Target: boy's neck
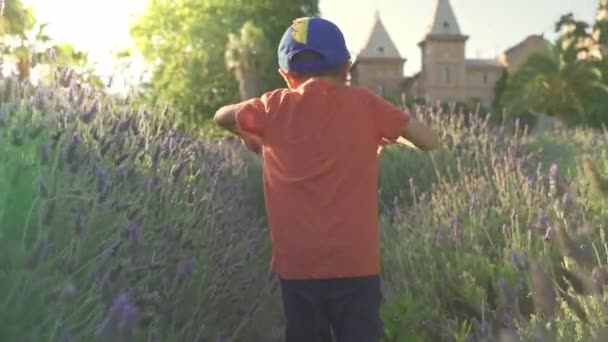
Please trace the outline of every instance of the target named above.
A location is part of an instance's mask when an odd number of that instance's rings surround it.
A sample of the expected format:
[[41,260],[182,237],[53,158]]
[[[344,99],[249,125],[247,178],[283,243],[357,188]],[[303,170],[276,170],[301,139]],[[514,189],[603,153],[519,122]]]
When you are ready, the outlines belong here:
[[337,84],[341,85],[345,85],[347,81],[337,76],[314,76],[301,81],[296,85],[295,89],[301,88],[304,85],[311,82],[318,80],[328,81]]

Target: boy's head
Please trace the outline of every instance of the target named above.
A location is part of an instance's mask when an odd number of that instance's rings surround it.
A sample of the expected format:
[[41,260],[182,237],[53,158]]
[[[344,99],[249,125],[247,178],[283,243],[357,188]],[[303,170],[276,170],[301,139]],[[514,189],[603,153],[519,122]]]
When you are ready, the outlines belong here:
[[293,24],[287,29],[282,38],[278,48],[279,71],[291,89],[295,88],[311,77],[331,77],[345,82],[350,66],[350,54],[347,48],[343,34],[337,26],[330,21],[317,17],[307,17],[294,20]]

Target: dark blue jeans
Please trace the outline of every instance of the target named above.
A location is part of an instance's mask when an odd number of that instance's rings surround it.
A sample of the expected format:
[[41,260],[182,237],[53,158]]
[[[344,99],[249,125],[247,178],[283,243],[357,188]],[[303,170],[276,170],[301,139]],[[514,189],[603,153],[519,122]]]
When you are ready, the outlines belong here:
[[284,312],[286,321],[286,342],[379,342],[383,328],[380,316],[380,309],[382,298],[379,275],[366,277],[314,280],[281,280],[281,286]]

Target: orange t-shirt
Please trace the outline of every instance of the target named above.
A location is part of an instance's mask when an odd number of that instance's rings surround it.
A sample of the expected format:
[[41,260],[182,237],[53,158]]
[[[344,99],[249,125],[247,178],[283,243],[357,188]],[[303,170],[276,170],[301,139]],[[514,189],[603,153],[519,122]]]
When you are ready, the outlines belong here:
[[263,173],[265,201],[273,249],[271,265],[273,272],[285,279],[319,279],[375,275],[380,273],[378,206],[377,202],[378,162],[377,149],[382,138],[393,141],[397,139],[410,118],[408,114],[366,89],[339,84],[326,79],[314,78],[295,89],[279,89],[245,102],[236,112],[237,125],[242,131],[258,135],[262,139]]

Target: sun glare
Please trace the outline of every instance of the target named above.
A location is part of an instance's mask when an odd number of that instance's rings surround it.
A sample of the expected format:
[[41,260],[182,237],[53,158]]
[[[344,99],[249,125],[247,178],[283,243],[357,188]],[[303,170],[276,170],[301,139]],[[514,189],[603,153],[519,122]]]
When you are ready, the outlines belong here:
[[48,34],[59,42],[70,42],[78,49],[88,52],[92,60],[100,64],[101,69],[113,63],[113,53],[131,45],[129,33],[129,26],[133,15],[142,11],[145,7],[147,0],[51,0],[24,0],[25,5],[33,5],[36,18],[42,23],[48,23]]

